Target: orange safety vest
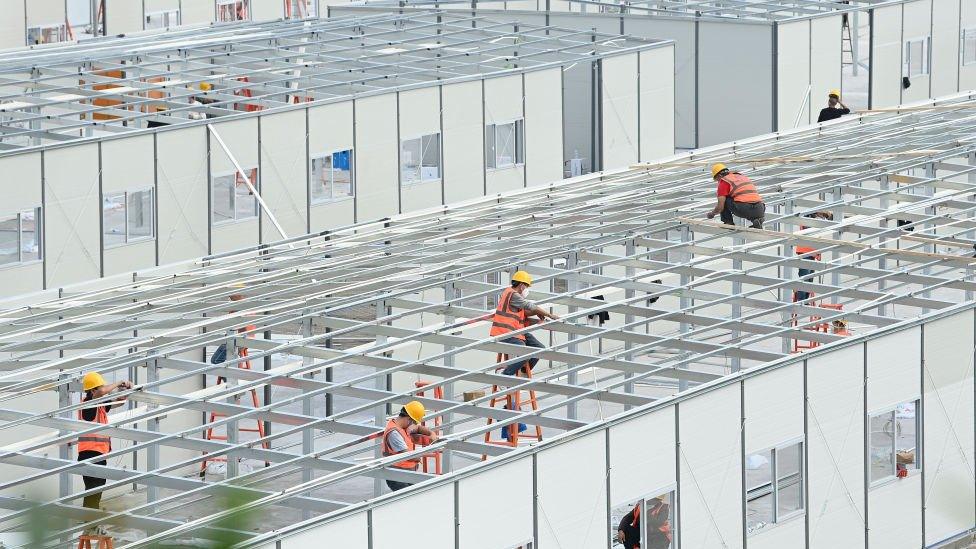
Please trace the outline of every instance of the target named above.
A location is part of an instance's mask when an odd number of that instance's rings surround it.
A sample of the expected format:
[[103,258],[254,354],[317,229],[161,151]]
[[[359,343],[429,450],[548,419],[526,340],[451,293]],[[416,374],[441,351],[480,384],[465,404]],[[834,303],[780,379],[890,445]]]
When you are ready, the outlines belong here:
[[[795,249],[796,254],[803,256],[811,254],[815,249],[814,247],[802,246],[796,246]],[[817,253],[813,259],[819,261],[821,258],[821,254]],[[807,229],[807,227],[801,225],[800,229],[803,230]]]
[[[526,326],[526,320],[527,316],[523,310],[513,310],[510,306],[511,299],[515,291],[512,287],[504,289],[492,319],[492,325],[490,331],[490,336],[496,336],[522,329]],[[525,340],[525,334],[518,334],[516,338],[523,341]]]
[[[78,444],[77,448],[79,452],[88,451],[94,451],[103,454],[109,453],[111,450],[110,436],[94,433],[89,433],[78,438]],[[105,409],[106,404],[103,403],[98,405],[94,422],[101,424],[108,424],[108,418]],[[78,410],[78,416],[80,420],[84,421],[82,410]]]
[[[415,445],[413,440],[406,430],[398,426],[392,418],[388,422],[384,432],[382,451],[384,457],[395,455],[402,452],[394,451],[389,443],[389,434],[395,430],[399,432],[407,447],[407,452],[415,450]],[[397,468],[409,470],[418,470],[420,463],[419,458],[416,457],[395,463],[392,466]]]
[[749,178],[737,172],[733,172],[723,177],[719,181],[724,181],[728,183],[731,188],[729,196],[734,202],[751,203],[755,203],[762,202],[762,198],[757,191],[755,186]]

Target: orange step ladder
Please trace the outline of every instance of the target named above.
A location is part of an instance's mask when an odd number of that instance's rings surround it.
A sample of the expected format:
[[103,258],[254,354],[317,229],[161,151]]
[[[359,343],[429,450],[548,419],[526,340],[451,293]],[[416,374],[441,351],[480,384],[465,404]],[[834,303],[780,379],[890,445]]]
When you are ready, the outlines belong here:
[[[538,401],[534,389],[520,389],[498,396],[499,384],[492,387],[492,397],[489,406],[496,407],[499,402],[505,402],[505,409],[521,412],[524,405],[529,405],[532,410],[538,410]],[[507,438],[492,438],[492,431],[486,432],[484,438],[485,444],[491,444],[517,447],[521,439],[533,439],[542,442],[542,428],[538,425],[534,426],[534,433],[522,434],[519,428],[519,423],[507,425]],[[527,361],[522,363],[521,367],[516,373],[515,377],[532,379],[532,372]],[[509,360],[509,355],[498,353],[496,357],[496,363],[501,363]],[[495,369],[495,373],[501,373],[505,368],[500,366]],[[489,426],[495,422],[494,418],[488,418],[487,422]],[[521,393],[528,393],[528,398],[523,398]],[[486,460],[487,456],[483,455],[481,460]]]
[[[113,538],[109,536],[99,535],[89,535],[83,534],[78,539],[78,544],[77,549],[114,549]],[[96,543],[95,547],[92,546],[92,542]]]
[[[821,322],[824,317],[815,315],[810,317],[811,324],[802,329],[824,333],[831,333],[832,328],[834,334],[845,336],[850,335],[846,323],[842,320],[835,320],[831,322]],[[797,353],[803,350],[812,349],[821,345],[818,341],[811,341],[801,342],[801,340],[794,338],[793,352]],[[825,309],[835,311],[843,311],[843,305],[822,302],[813,304],[814,306]],[[792,326],[795,327],[799,326],[796,313],[792,318]],[[810,297],[807,301],[811,301],[814,296],[811,292]],[[794,302],[796,301],[794,292]]]
[[[201,463],[201,467],[199,475],[202,479],[205,475],[208,462],[227,462],[227,457],[213,457],[204,459]],[[259,420],[256,420],[257,428],[250,428],[238,427],[238,432],[257,432],[260,438],[264,438],[265,434],[263,423]],[[207,428],[205,440],[228,440],[227,435],[220,435],[214,434],[214,427],[211,426]],[[256,389],[252,388],[250,391],[253,408],[260,407]],[[211,411],[208,423],[212,423],[219,418],[228,416],[222,413]],[[242,369],[251,370],[251,365],[250,360],[246,360],[237,364],[237,367]],[[247,348],[242,348],[238,350],[239,357],[245,358],[249,356]],[[264,441],[261,446],[265,449],[270,449],[270,445],[268,441]],[[225,378],[218,376],[217,381],[218,385],[226,382]],[[266,466],[270,464],[266,461]],[[238,395],[237,400],[241,399]]]
[[[438,450],[432,452],[426,453],[421,456],[421,465],[423,472],[430,473],[431,467],[434,471],[434,475],[442,475],[442,451]],[[422,390],[416,392],[415,395],[421,397],[425,395],[423,388],[431,383],[422,379],[415,382],[415,387]],[[435,437],[440,437],[440,427],[442,420],[440,416],[434,418],[432,431]],[[433,398],[441,400],[444,398],[443,387],[435,387],[433,390]],[[419,443],[423,446],[430,444],[430,437],[419,435]],[[426,426],[426,421],[420,423]],[[433,466],[429,465],[432,461]]]

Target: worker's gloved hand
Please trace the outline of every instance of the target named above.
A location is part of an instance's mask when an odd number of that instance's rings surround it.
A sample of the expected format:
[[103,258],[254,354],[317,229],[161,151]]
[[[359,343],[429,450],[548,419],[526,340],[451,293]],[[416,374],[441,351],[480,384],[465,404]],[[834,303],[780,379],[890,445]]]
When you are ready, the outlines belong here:
[[715,213],[712,211],[711,211],[705,216],[709,219],[713,219],[715,217]]

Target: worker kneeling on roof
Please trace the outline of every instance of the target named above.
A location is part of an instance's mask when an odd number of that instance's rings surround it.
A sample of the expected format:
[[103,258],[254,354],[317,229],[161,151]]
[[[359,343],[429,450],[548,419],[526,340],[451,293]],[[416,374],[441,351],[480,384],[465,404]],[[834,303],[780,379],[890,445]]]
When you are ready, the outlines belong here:
[[[535,316],[542,320],[547,318],[555,320],[560,317],[546,311],[527,299],[529,294],[529,288],[532,284],[532,277],[527,272],[519,270],[513,275],[511,281],[511,286],[503,291],[498,301],[498,305],[492,319],[492,325],[490,331],[490,337],[498,336],[522,329],[531,324],[529,317]],[[512,336],[501,340],[500,342],[536,348],[544,348],[543,344],[529,332]],[[519,363],[515,363],[507,366],[502,372],[506,375],[515,375],[523,365]],[[538,361],[539,357],[533,357],[525,362],[531,370]]]
[[[102,376],[96,372],[90,372],[85,374],[82,380],[83,395],[82,404],[91,400],[101,398],[118,390],[132,389],[133,384],[127,380],[107,384]],[[111,449],[111,442],[110,437],[101,432],[94,432],[79,436],[77,444],[78,454],[78,461],[84,461],[109,453]],[[108,412],[111,408],[121,406],[126,397],[121,396],[113,401],[103,402],[93,406],[82,407],[79,411],[79,419],[90,422],[101,424],[108,424]],[[102,493],[98,492],[84,497],[83,502],[84,507],[95,509],[99,509]],[[102,486],[107,482],[104,478],[83,476],[84,487],[88,490]],[[107,461],[104,459],[90,463],[103,466],[107,465]]]
[[[397,417],[391,418],[386,425],[382,441],[382,453],[384,457],[412,451],[416,449],[416,439],[422,436],[430,438],[430,444],[438,441],[432,430],[421,424],[426,413],[423,405],[417,401],[411,401],[402,408]],[[416,471],[420,464],[420,456],[414,456],[399,462],[393,463],[392,467],[403,470]],[[391,491],[396,491],[407,487],[412,484],[388,479],[386,482]]]
[[762,229],[765,213],[765,206],[753,182],[747,177],[738,172],[732,172],[723,164],[719,163],[714,165],[711,170],[712,176],[717,183],[717,202],[715,208],[706,215],[710,219],[719,214],[723,223],[730,225],[735,225],[733,216],[747,219],[753,228]]

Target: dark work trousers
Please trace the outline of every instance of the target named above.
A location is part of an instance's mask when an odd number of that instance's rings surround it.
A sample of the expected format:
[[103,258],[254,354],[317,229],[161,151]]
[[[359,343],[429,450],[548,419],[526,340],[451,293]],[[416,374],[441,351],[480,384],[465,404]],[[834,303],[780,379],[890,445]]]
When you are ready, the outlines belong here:
[[742,202],[736,202],[728,197],[726,197],[721,215],[722,222],[729,225],[735,225],[733,216],[746,219],[751,222],[754,228],[762,228],[762,222],[765,216],[765,206],[763,202],[750,203]]
[[[812,282],[813,279],[811,275],[815,274],[815,270],[810,269],[799,268],[798,271],[798,277],[802,280],[808,282]],[[801,290],[797,290],[795,293],[797,302],[802,302],[807,301],[810,297],[810,292],[805,291]]]
[[[542,348],[544,347],[542,343],[530,333],[525,333],[525,342],[515,337],[503,339],[502,342],[512,344],[536,348]],[[505,375],[515,375],[521,368],[524,362],[519,362],[508,365],[502,372]],[[533,369],[539,359],[537,356],[532,358],[528,359],[530,369]]]
[[[99,492],[83,497],[83,507],[94,509],[99,509],[102,492]],[[83,476],[83,482],[86,490],[102,486],[106,483],[106,479],[97,477]],[[102,455],[101,453],[91,450],[85,450],[78,453],[78,460],[81,461]],[[104,466],[108,464],[105,459],[100,461],[94,461],[88,463]]]

